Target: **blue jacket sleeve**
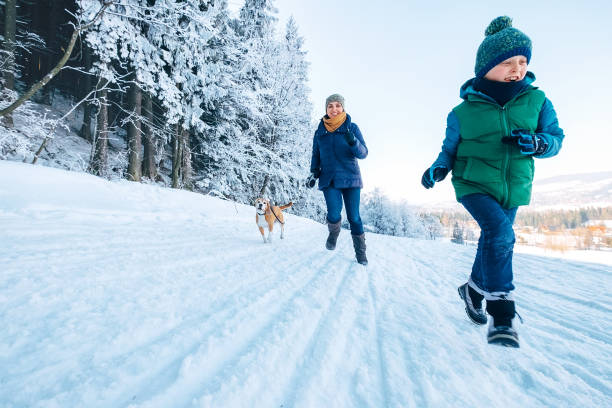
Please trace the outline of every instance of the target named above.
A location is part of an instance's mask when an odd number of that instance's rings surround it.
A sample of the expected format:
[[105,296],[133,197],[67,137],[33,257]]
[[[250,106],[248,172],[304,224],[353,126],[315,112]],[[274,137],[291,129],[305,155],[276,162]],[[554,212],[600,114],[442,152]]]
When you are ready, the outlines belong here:
[[351,129],[356,139],[355,144],[351,149],[355,157],[359,159],[365,159],[368,154],[368,149],[358,126],[351,122]]
[[432,172],[436,167],[444,167],[451,171],[453,167],[458,146],[461,140],[459,121],[454,111],[451,111],[447,117],[447,125],[445,138],[443,142],[442,149],[436,160],[431,167]]
[[316,173],[318,169],[319,169],[321,165],[320,160],[320,153],[318,143],[318,136],[317,138],[316,133],[315,131],[315,136],[313,137],[312,158],[311,157],[310,172],[312,173]]
[[546,98],[540,112],[536,134],[544,140],[548,145],[545,152],[535,157],[542,158],[547,158],[557,155],[561,149],[564,136],[563,130],[559,126],[557,116],[553,106],[550,100]]

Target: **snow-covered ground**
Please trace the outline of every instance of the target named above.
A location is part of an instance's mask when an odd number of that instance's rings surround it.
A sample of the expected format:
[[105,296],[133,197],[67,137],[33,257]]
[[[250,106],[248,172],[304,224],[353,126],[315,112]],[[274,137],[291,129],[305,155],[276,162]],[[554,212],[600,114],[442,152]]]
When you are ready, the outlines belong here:
[[526,323],[520,326],[521,349],[509,349],[486,345],[484,328],[469,323],[455,289],[466,279],[474,253],[474,247],[367,234],[369,266],[357,265],[347,230],[342,232],[336,252],[324,250],[325,226],[289,214],[285,239],[264,245],[255,224],[253,208],[186,192],[127,182],[109,182],[84,174],[0,160],[0,407],[515,407],[612,407],[612,286],[610,266],[520,254],[515,255],[516,303]]
[[541,256],[575,261],[599,263],[612,266],[612,251],[606,249],[600,250],[570,250],[564,251],[552,250],[544,248],[525,245],[515,245],[514,252],[516,253],[531,254]]

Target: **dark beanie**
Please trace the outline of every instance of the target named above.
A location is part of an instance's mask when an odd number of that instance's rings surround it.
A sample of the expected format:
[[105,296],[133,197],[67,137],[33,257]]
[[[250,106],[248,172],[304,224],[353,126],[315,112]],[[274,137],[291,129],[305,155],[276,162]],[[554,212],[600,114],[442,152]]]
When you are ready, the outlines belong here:
[[494,19],[489,25],[485,31],[485,38],[478,48],[475,67],[475,74],[477,78],[481,78],[485,76],[487,72],[501,62],[514,56],[521,55],[527,57],[527,63],[529,63],[531,56],[532,44],[530,39],[524,33],[517,29],[512,27],[512,19],[507,16],[501,16]]

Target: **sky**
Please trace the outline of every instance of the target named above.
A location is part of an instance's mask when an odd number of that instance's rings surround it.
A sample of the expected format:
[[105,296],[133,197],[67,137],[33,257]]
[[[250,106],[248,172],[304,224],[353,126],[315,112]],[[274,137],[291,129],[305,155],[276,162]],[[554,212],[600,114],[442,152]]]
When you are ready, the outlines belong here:
[[[610,120],[612,85],[612,29],[609,23],[612,12],[612,2],[607,0],[579,1],[531,1],[517,0],[510,2],[478,1],[421,1],[277,0],[274,4],[278,10],[279,30],[283,30],[289,16],[293,16],[297,22],[310,65],[310,86],[315,118],[324,115],[324,99],[333,92],[345,96],[347,111],[362,130],[370,155],[360,163],[365,192],[378,187],[394,200],[404,200],[412,204],[428,204],[455,200],[450,180],[439,183],[430,191],[420,186],[421,173],[437,158],[443,140],[447,116],[451,109],[460,103],[459,87],[473,76],[476,50],[484,38],[484,30],[495,17],[505,14],[513,18],[513,26],[527,34],[534,44],[529,69],[537,76],[534,84],[544,91],[553,104],[566,137],[561,153],[557,157],[536,161],[536,180],[566,174],[611,171],[612,127]],[[241,0],[230,0],[230,7],[236,9],[242,4]]]

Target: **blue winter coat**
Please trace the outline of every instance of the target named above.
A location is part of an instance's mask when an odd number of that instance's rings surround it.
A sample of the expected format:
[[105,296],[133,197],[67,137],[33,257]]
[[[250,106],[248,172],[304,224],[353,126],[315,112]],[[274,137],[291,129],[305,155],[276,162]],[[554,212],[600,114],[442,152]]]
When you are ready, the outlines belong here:
[[[363,184],[357,159],[363,159],[369,154],[359,127],[351,121],[351,117],[347,114],[345,122],[333,132],[328,132],[322,119],[314,135],[310,171],[316,174],[320,170],[318,186],[319,190],[323,190],[332,185],[336,188],[362,188]],[[356,139],[355,143],[352,147],[345,141],[345,135],[349,129]]]
[[[563,131],[559,126],[557,116],[553,106],[549,99],[546,98],[540,111],[536,132],[548,145],[546,152],[533,157],[540,158],[546,158],[554,156],[560,151],[564,137]],[[460,125],[457,116],[454,111],[451,111],[447,118],[446,136],[443,142],[442,150],[437,159],[430,168],[431,174],[436,167],[444,167],[452,171],[458,146],[461,141]],[[494,99],[483,93],[475,90],[472,85],[474,79],[470,79],[461,87],[460,96],[463,99],[467,99],[469,94],[476,94],[481,97],[490,100],[494,103],[497,103]],[[535,75],[529,71],[525,77],[527,84],[531,84],[535,79]]]

